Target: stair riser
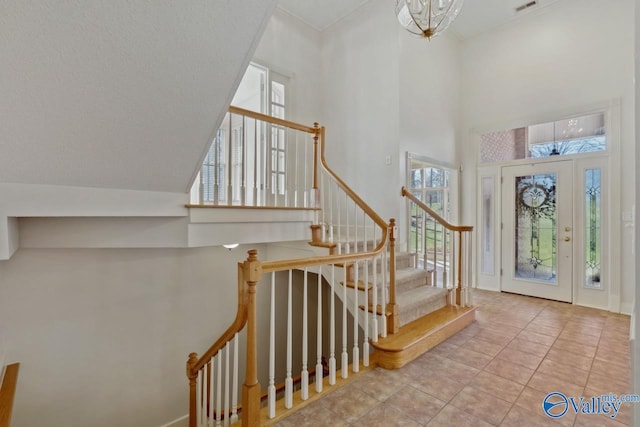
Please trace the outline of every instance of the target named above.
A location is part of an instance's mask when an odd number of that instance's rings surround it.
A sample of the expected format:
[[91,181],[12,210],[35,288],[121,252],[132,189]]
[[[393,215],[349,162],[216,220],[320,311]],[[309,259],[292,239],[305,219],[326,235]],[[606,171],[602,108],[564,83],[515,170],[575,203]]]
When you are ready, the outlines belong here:
[[[413,266],[413,260],[410,254],[405,256],[398,256],[396,260],[396,270],[404,269],[409,268]],[[364,263],[360,262],[358,269],[359,278],[363,279],[365,270]],[[376,264],[376,270],[378,275],[382,275],[382,264],[379,260]],[[373,263],[369,261],[368,266],[368,270],[370,278],[372,278],[373,272]],[[353,278],[355,273],[353,268],[349,268],[351,276],[349,280],[354,280]],[[388,262],[387,264],[387,275],[388,273]]]
[[435,300],[429,301],[414,308],[409,308],[400,310],[399,319],[400,328],[401,327],[419,318],[435,311],[442,308],[446,305],[446,297],[442,297]]

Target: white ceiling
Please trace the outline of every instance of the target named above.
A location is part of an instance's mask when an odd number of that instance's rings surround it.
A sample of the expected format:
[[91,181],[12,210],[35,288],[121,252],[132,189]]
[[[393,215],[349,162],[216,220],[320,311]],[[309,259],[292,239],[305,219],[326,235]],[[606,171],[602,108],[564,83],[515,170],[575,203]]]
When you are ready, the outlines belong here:
[[[522,16],[534,13],[546,6],[560,0],[536,0],[537,5],[529,8],[522,12],[516,14],[515,8],[532,0],[466,0],[460,13],[450,28],[461,38],[469,38],[490,29],[501,25]],[[278,6],[293,15],[320,31],[324,30],[362,6],[370,2],[372,0],[279,0]],[[393,13],[394,0],[387,0],[390,4],[389,13]]]

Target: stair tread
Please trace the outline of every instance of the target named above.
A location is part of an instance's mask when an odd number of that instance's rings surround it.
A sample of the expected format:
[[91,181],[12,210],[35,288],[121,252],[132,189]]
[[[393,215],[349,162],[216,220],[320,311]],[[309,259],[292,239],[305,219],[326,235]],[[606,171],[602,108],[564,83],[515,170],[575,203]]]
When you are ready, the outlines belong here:
[[[358,287],[357,287],[359,291],[369,290],[373,288],[373,284],[369,283],[365,285],[364,281],[360,280],[358,282]],[[355,282],[353,281],[346,281],[346,286],[350,288],[355,288]],[[344,280],[339,283],[344,286]]]
[[[375,314],[378,315],[383,315],[382,309],[380,304],[378,304],[375,310]],[[374,309],[372,303],[370,302],[369,301],[368,310],[370,313],[374,313]],[[393,313],[389,310],[385,310],[384,316],[389,316]],[[361,310],[365,309],[364,305],[359,305],[359,309]]]
[[327,248],[332,249],[330,248],[335,248],[337,244],[333,242],[316,242],[310,241],[312,242],[308,242],[309,245],[317,247]]
[[380,339],[376,342],[371,343],[376,349],[380,349],[389,352],[397,352],[404,351],[420,341],[426,336],[436,332],[450,323],[456,320],[463,315],[476,310],[478,306],[465,307],[463,308],[455,306],[446,306],[442,308],[424,316],[405,325],[400,328],[399,332]]

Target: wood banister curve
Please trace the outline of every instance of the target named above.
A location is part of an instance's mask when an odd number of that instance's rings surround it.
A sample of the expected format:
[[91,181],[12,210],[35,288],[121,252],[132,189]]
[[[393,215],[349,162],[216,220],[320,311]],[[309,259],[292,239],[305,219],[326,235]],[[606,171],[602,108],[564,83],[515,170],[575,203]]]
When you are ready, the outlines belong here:
[[473,226],[457,226],[450,223],[443,218],[421,201],[412,194],[403,186],[401,190],[401,195],[407,198],[413,202],[425,211],[439,223],[447,229],[451,231],[458,232],[468,232],[473,231]]
[[9,427],[10,425],[14,399],[16,390],[19,367],[19,363],[15,363],[6,366],[4,376],[0,378],[2,381],[0,384],[0,427]]
[[197,362],[190,366],[191,374],[195,374],[207,364],[210,360],[213,357],[239,332],[243,329],[247,322],[248,314],[248,294],[245,290],[245,286],[243,274],[243,263],[238,263],[238,306],[235,320],[229,327],[203,355],[198,358]]

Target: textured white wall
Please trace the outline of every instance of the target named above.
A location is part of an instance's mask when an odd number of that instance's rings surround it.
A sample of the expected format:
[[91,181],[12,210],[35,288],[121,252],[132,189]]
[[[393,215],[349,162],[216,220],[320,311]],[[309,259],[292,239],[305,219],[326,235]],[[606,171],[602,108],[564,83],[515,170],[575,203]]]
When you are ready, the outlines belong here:
[[217,128],[275,4],[275,0],[208,1],[194,0],[186,4],[167,0],[60,1],[48,0],[33,2],[3,0],[0,18],[0,56],[2,60],[0,111],[3,123],[0,134],[0,182],[29,183],[180,192],[186,192],[196,168]]
[[[459,146],[460,159],[468,166],[464,175],[463,188],[475,189],[476,138],[471,131],[497,130],[556,119],[558,115],[575,113],[614,100],[620,100],[621,122],[621,183],[622,205],[610,213],[619,217],[625,212],[631,212],[635,194],[633,56],[633,1],[625,0],[604,3],[596,0],[567,0],[548,7],[547,12],[518,21],[468,40],[462,45],[462,142]],[[623,227],[619,249],[622,257],[621,292],[623,310],[629,312],[634,294],[635,260],[631,254],[632,232]],[[464,221],[473,223],[475,211],[475,195],[473,189],[465,194],[463,207]]]
[[[459,101],[459,43],[448,33],[429,42],[402,31],[387,1],[375,0],[366,5],[355,14],[344,19],[323,32],[324,115],[326,119],[329,163],[385,220],[394,217],[400,222],[400,240],[405,240],[404,223],[404,203],[400,195],[400,187],[405,184],[405,155],[407,151],[449,162],[455,162],[455,142]],[[391,165],[386,164],[387,155],[391,160]]]
[[307,125],[311,125],[315,122],[321,122],[322,93],[321,86],[321,58],[320,53],[321,43],[320,32],[305,24],[281,9],[276,8],[255,51],[254,60],[260,62],[289,77],[289,89],[292,96],[290,104],[287,109],[288,119]]
[[[188,412],[188,384],[183,367],[190,351],[203,352],[230,324],[235,315],[237,295],[236,262],[246,258],[246,245],[232,251],[221,248],[185,249],[118,249],[52,250],[21,249],[11,260],[0,262],[0,322],[8,359],[22,362],[13,422],[14,427],[41,425],[67,427],[158,426],[180,417]],[[265,255],[264,246],[258,246],[261,256]]]

